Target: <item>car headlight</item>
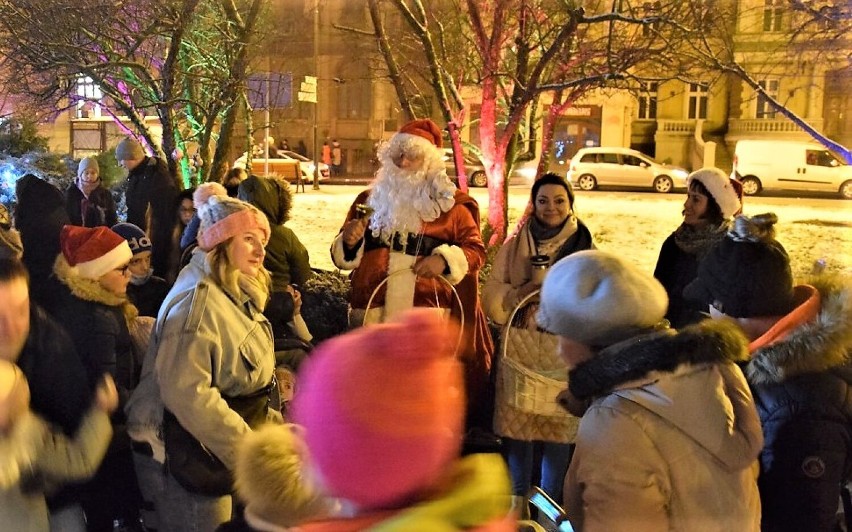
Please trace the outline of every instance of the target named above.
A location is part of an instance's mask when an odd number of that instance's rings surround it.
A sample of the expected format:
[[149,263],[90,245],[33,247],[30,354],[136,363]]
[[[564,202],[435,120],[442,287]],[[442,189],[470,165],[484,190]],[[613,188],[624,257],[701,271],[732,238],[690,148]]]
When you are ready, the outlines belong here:
[[672,173],[672,176],[682,181],[685,181],[688,176],[688,172],[686,170],[680,169],[673,169],[671,173]]

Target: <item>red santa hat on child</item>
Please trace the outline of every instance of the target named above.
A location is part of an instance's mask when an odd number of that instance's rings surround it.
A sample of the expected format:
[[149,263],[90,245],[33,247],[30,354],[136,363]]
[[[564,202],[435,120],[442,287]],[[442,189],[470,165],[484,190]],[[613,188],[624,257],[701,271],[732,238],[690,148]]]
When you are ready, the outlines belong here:
[[110,271],[127,264],[132,258],[133,254],[126,240],[122,237],[107,227],[101,226],[93,228],[66,225],[61,229],[60,240],[60,247],[63,256],[71,268],[72,272],[83,278],[96,280]]

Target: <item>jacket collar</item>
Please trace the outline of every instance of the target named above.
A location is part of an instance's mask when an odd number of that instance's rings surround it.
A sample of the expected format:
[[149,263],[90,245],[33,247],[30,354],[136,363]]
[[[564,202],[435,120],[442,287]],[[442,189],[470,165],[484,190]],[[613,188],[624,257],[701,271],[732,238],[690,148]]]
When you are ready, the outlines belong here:
[[744,361],[748,358],[746,338],[736,325],[725,321],[706,320],[698,324],[687,327],[678,332],[669,329],[641,335],[607,347],[569,372],[569,389],[576,398],[583,400],[602,395],[622,385],[644,379],[654,372],[674,372],[681,364],[695,364]]
[[824,275],[812,281],[811,285],[796,286],[796,293],[801,295],[800,304],[781,320],[762,337],[752,343],[752,357],[746,368],[746,376],[752,384],[778,383],[799,375],[822,372],[848,364],[852,355],[852,281],[845,277]]

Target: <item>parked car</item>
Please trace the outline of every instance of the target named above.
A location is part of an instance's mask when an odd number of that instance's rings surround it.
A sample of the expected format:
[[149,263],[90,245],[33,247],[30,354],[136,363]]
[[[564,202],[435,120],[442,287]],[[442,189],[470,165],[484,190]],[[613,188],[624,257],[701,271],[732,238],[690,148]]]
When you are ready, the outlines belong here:
[[[516,161],[509,178],[509,185],[516,185],[531,186],[535,178],[538,164],[538,159],[532,159],[530,160]],[[483,163],[476,154],[466,153],[464,156],[465,167],[469,185],[473,187],[483,187],[487,186],[487,177]],[[444,148],[444,160],[447,174],[454,182],[458,182],[451,148]]]
[[629,187],[649,187],[660,193],[668,193],[676,187],[685,187],[688,173],[685,169],[659,163],[648,156],[633,149],[617,147],[593,147],[580,149],[570,162],[567,179],[582,190],[592,190],[601,185],[609,185]]
[[[480,159],[475,155],[467,152],[464,156],[465,172],[470,186],[475,187],[483,187],[487,186],[487,179],[484,167]],[[451,148],[445,148],[443,157],[447,174],[454,182],[457,182],[457,174],[454,162],[453,153]]]
[[[296,181],[292,171],[287,170],[297,161],[304,181],[309,182],[313,181],[315,162],[297,153],[287,150],[278,150],[278,158],[252,157],[252,172],[256,175],[263,176],[267,175],[265,170],[268,159],[269,165],[269,175],[284,177],[289,181]],[[321,162],[319,167],[320,171],[319,180],[324,181],[330,178],[329,168],[327,164]],[[246,168],[247,155],[245,153],[233,163],[233,167]]]
[[743,192],[748,195],[758,194],[763,190],[774,189],[796,191],[816,191],[836,193],[845,199],[852,199],[852,167],[823,146],[812,142],[761,140],[740,140],[735,147],[732,176],[743,183]]

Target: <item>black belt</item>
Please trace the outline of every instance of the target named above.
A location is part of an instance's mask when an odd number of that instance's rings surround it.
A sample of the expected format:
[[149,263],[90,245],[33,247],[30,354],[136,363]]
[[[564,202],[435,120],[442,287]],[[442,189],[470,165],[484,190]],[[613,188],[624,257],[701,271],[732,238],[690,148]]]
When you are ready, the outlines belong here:
[[413,256],[427,256],[432,254],[435,248],[447,243],[439,239],[415,233],[408,233],[404,235],[401,233],[394,233],[390,243],[387,243],[382,241],[368,232],[365,238],[365,252],[375,249],[382,248],[389,248],[391,251],[404,253]]

